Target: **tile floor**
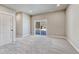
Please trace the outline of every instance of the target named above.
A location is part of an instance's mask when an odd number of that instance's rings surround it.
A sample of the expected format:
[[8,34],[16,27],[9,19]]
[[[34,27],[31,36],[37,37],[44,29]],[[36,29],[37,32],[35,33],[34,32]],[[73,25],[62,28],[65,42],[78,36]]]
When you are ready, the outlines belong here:
[[28,37],[22,38],[17,38],[15,43],[12,43],[4,45],[0,47],[0,54],[74,54],[78,53],[65,39],[55,38],[43,37],[29,36]]

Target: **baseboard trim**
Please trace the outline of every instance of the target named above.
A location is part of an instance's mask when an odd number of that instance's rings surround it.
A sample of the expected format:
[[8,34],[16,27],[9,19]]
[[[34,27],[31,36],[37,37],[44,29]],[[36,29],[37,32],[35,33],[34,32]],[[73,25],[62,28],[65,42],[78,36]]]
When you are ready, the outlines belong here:
[[66,39],[66,37],[65,36],[55,35],[46,35],[49,37],[55,38],[53,37],[58,38]]
[[28,34],[24,35],[16,35],[17,38],[23,38],[29,36],[31,34]]
[[16,37],[22,37],[22,35],[16,35]]
[[23,38],[29,36],[31,34],[27,34],[22,36]]
[[79,51],[79,49],[74,45],[72,41],[67,38],[67,40],[78,53]]

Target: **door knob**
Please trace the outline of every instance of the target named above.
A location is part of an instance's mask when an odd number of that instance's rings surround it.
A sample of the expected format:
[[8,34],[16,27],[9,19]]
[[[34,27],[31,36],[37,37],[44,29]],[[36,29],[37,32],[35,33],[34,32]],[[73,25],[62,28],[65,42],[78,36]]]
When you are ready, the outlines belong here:
[[13,29],[10,30],[13,31]]

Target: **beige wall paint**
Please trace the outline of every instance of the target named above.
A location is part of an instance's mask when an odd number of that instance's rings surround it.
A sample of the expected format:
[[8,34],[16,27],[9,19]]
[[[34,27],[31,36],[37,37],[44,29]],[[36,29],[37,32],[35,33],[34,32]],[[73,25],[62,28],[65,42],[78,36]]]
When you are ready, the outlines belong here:
[[23,23],[22,19],[23,15],[22,17],[22,13],[16,13],[16,35],[18,36],[22,36],[22,21]]
[[48,34],[48,35],[52,35],[65,36],[65,12],[63,11],[57,11],[59,12],[54,12],[45,14],[32,16],[32,33],[33,31],[34,24],[33,23],[34,20],[38,20],[47,19],[47,23],[48,31],[47,30]]
[[32,36],[32,16],[30,16],[30,33]]
[[73,45],[79,49],[79,5],[77,4],[73,5],[75,4],[71,5],[67,8],[66,12],[67,24],[67,28],[66,26],[67,30],[66,32],[68,33],[66,33],[67,35],[67,39],[73,43]]

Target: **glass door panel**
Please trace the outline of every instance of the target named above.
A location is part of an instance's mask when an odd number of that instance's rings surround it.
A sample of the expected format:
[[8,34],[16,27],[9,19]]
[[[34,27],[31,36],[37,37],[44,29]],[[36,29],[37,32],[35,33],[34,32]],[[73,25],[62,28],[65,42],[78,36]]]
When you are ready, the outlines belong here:
[[46,35],[46,28],[47,30],[46,26],[46,22],[45,21],[41,21],[41,35]]
[[36,35],[40,35],[41,34],[40,31],[40,22],[36,22],[35,27],[36,28],[35,33]]
[[40,29],[40,22],[36,22],[36,29]]
[[46,35],[47,33],[47,24],[46,20],[35,20],[34,25],[35,23],[34,27],[34,31],[35,35]]

